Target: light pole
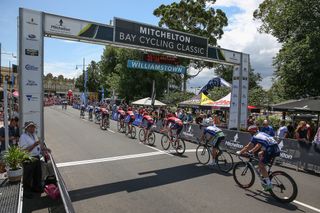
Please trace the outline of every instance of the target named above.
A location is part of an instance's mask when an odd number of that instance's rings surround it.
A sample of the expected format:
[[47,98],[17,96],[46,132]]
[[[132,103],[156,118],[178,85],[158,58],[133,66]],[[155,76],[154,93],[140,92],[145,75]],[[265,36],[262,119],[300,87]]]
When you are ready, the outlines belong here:
[[76,71],[78,68],[78,66],[82,66],[83,67],[83,71],[84,85],[84,92],[83,90],[85,97],[84,103],[86,106],[87,102],[87,82],[88,78],[87,69],[86,71],[85,67],[90,65],[86,65],[85,62],[85,58],[83,58],[83,64],[81,65],[76,65]]
[[[0,87],[3,79],[2,78],[2,66],[1,62],[2,60],[1,56],[4,55],[10,55],[14,58],[16,58],[16,56],[12,53],[10,53],[2,52],[2,48],[1,50],[2,47],[0,42]],[[9,68],[10,70],[10,66],[9,64]],[[10,60],[9,62],[11,63]]]

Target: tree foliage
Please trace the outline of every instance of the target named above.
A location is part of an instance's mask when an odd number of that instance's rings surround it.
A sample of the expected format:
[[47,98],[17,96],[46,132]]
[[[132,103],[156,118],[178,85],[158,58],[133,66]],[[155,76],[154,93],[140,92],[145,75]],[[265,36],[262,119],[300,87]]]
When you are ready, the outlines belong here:
[[196,94],[192,93],[186,92],[188,93],[180,92],[171,92],[168,94],[169,93],[164,94],[163,98],[161,98],[161,101],[169,105],[175,105],[183,101],[187,100],[191,98]]
[[174,2],[170,5],[166,5],[162,4],[158,8],[154,10],[154,15],[160,18],[159,25],[160,27],[165,26],[171,29],[177,30],[190,33],[208,38],[210,44],[216,46],[217,40],[221,38],[223,34],[223,27],[228,26],[228,20],[225,14],[222,10],[213,8],[213,4],[215,3],[215,0],[182,0],[179,2]]
[[211,100],[216,101],[224,97],[230,93],[230,88],[224,87],[215,87],[214,89],[210,90],[208,96]]
[[[159,26],[161,27],[165,26],[167,28],[189,33],[208,38],[208,43],[214,47],[217,43],[217,39],[221,38],[223,34],[223,27],[228,26],[228,20],[225,13],[220,9],[214,9],[213,7],[215,0],[183,0],[166,5],[163,4],[154,10],[154,16],[160,17]],[[192,65],[196,69],[202,70],[202,68],[208,66],[213,66],[210,63],[197,61],[193,61],[193,64],[189,59],[183,61],[183,65],[186,66]],[[186,84],[187,80],[195,76],[186,73],[183,77],[184,86],[183,87],[184,91],[186,91]]]
[[280,82],[284,86],[277,92],[283,92],[280,96],[287,99],[294,98],[299,98],[305,96],[316,96],[320,95],[319,68],[320,70],[320,5],[318,0],[302,0],[298,1],[292,0],[265,0],[254,13],[254,17],[262,21],[260,32],[268,33],[276,37],[283,45],[281,49],[274,60],[274,65],[276,69],[275,73],[277,85],[278,90]]

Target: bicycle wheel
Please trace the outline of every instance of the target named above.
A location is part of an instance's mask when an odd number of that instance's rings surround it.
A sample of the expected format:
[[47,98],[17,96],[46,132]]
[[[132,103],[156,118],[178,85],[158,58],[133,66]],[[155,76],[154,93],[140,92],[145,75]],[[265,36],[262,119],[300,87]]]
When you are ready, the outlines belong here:
[[297,197],[298,191],[297,185],[293,178],[289,175],[286,173],[282,171],[275,171],[270,174],[270,181],[272,182],[273,188],[270,190],[270,194],[277,200],[283,203],[287,203],[291,202]]
[[131,138],[133,138],[133,140],[136,136],[136,127],[132,125],[131,128]]
[[144,133],[145,135],[144,130],[142,127],[139,132],[139,138],[140,142],[143,142],[144,140]]
[[164,150],[168,150],[170,146],[170,141],[167,135],[162,135],[161,139],[161,143],[162,147]]
[[196,149],[196,155],[197,159],[200,164],[205,165],[210,161],[210,150],[204,145],[200,144]]
[[154,132],[152,132],[149,134],[148,141],[148,145],[153,146],[155,142],[156,137]]
[[235,164],[233,170],[233,177],[236,183],[242,188],[250,188],[254,183],[255,179],[255,175],[252,167],[250,167],[247,163],[243,162],[239,162]]
[[216,158],[216,162],[219,168],[222,172],[226,172],[227,173],[231,171],[233,167],[233,158],[231,154],[225,151],[221,150],[220,150]]
[[182,155],[184,154],[186,147],[184,140],[180,139],[178,139],[174,142],[175,146],[174,146],[177,153],[177,154]]

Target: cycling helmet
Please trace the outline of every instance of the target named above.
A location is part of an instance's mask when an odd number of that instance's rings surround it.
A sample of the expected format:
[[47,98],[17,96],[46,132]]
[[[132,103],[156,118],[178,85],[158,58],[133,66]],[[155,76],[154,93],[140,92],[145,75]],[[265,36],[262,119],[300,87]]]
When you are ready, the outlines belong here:
[[128,111],[132,111],[132,108],[130,107],[128,107]]
[[144,116],[148,115],[148,112],[144,112],[143,115]]
[[255,133],[259,131],[258,127],[254,125],[252,125],[248,127],[247,130],[247,131],[251,133]]
[[123,107],[119,106],[118,110],[122,110],[122,108]]

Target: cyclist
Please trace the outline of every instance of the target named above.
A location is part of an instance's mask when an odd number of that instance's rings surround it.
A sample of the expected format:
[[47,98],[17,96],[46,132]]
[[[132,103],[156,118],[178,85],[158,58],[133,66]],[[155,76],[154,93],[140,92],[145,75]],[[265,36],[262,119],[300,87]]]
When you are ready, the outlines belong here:
[[252,139],[251,140],[242,150],[238,151],[237,152],[238,155],[245,153],[253,154],[258,152],[259,162],[259,169],[264,179],[264,183],[262,183],[262,187],[263,186],[265,191],[272,189],[272,184],[269,178],[268,173],[265,167],[266,164],[270,163],[272,159],[280,155],[280,149],[279,149],[277,141],[271,136],[267,134],[262,132],[258,132],[258,127],[253,125],[254,126],[249,126],[247,131],[252,135]]
[[89,116],[89,120],[92,121],[93,117],[93,113],[94,107],[91,105],[90,104],[88,108]]
[[222,130],[214,125],[215,124],[211,124],[210,126],[204,128],[203,134],[202,135],[200,139],[200,141],[202,141],[206,138],[204,137],[209,137],[208,140],[209,140],[211,145],[212,145],[211,156],[212,154],[212,162],[208,164],[210,165],[208,166],[215,166],[216,164],[216,163],[215,159],[218,153],[218,149],[221,142],[222,141],[225,139],[225,136]]
[[100,108],[101,120],[101,124],[99,125],[103,126],[104,124],[108,125],[106,126],[109,127],[109,119],[110,115],[109,117],[109,112],[107,108],[103,107]]
[[149,133],[151,128],[154,123],[154,121],[152,117],[147,113],[149,112],[144,112],[143,114],[142,123],[146,122],[147,124],[145,130],[145,136],[143,141],[145,144],[147,137],[148,135],[149,137]]
[[124,125],[124,121],[126,113],[122,108],[121,106],[120,106],[117,112],[118,112],[118,118],[120,122],[120,125],[123,129]]
[[171,137],[172,135],[172,130],[176,130],[176,134],[177,138],[175,139],[177,139],[181,132],[183,128],[183,123],[180,119],[176,117],[171,114],[169,114],[167,118],[166,124],[165,126],[170,129]]
[[85,110],[86,108],[84,104],[81,104],[80,109],[80,117],[84,117],[85,115]]
[[128,107],[128,109],[126,115],[129,116],[130,116],[130,121],[129,119],[127,126],[128,124],[128,133],[131,133],[132,129],[132,124],[135,120],[135,116],[133,112],[131,107]]

